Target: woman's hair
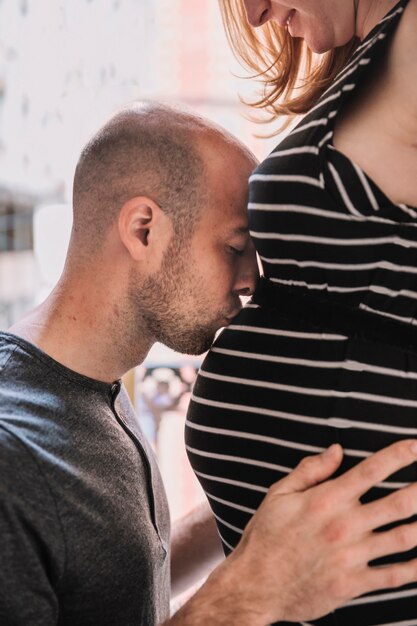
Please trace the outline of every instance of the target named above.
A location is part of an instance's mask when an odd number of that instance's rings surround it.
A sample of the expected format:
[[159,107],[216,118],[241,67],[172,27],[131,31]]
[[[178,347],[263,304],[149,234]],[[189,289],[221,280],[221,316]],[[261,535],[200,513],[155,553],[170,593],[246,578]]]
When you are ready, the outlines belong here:
[[255,71],[254,77],[259,78],[264,85],[259,99],[249,104],[255,108],[269,112],[267,122],[275,120],[279,116],[284,116],[283,128],[291,121],[292,116],[306,112],[315,104],[337,74],[345,65],[357,46],[358,40],[354,38],[342,47],[336,48],[322,55],[312,54],[302,39],[291,37],[286,30],[270,20],[263,26],[255,30],[248,22],[243,0],[219,0],[223,21],[229,42],[237,58],[248,68]]

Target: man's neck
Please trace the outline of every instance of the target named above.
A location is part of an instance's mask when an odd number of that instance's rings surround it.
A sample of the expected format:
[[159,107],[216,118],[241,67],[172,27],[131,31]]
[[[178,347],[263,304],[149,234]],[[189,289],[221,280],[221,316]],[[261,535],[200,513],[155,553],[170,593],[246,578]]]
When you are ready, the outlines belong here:
[[112,382],[120,378],[133,367],[139,364],[146,356],[153,342],[144,334],[139,345],[129,334],[129,325],[124,318],[123,309],[114,294],[110,297],[94,285],[94,281],[88,282],[78,279],[76,283],[64,280],[60,281],[46,300],[19,322],[13,325],[8,331],[31,342],[61,364],[78,373],[103,382]]

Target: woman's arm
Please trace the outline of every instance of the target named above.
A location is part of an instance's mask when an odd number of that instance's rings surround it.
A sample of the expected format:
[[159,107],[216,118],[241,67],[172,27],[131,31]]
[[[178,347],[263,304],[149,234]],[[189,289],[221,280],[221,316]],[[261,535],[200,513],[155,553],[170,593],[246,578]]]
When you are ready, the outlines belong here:
[[171,552],[171,592],[173,597],[184,592],[197,582],[207,575],[224,559],[224,555],[215,520],[207,501],[206,500],[174,524],[172,533]]

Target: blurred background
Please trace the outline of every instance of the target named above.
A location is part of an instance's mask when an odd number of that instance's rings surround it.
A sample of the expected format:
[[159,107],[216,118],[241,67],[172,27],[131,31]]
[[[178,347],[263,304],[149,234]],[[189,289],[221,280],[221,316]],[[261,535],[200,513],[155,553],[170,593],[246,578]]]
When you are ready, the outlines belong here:
[[[61,273],[71,227],[71,190],[73,173],[79,152],[89,137],[119,107],[134,99],[156,99],[185,105],[221,124],[245,142],[260,159],[265,156],[277,141],[255,138],[266,129],[250,121],[250,110],[240,102],[238,94],[248,97],[256,90],[255,82],[238,78],[246,74],[232,57],[224,34],[217,2],[211,0],[0,0],[0,329],[4,330],[29,309],[46,297]],[[192,385],[200,360],[174,353],[156,344],[144,364],[125,378],[143,428],[157,452],[174,519],[188,511],[203,497],[198,484],[188,467],[183,440],[185,412]]]

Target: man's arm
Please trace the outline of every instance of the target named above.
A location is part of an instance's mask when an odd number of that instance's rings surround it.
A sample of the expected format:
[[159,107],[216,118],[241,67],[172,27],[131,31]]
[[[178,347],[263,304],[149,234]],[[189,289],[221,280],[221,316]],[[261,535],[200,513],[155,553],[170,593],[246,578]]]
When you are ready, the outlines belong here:
[[60,524],[57,517],[55,504],[37,465],[23,444],[13,433],[2,426],[0,432],[0,624],[49,626],[57,623],[59,612],[58,599],[54,589],[64,571],[65,545]]
[[197,593],[164,626],[263,626],[278,621],[303,621],[319,618],[355,597],[380,589],[397,587],[417,581],[417,560],[383,567],[369,567],[368,563],[380,557],[406,551],[417,545],[417,524],[404,525],[388,531],[375,533],[376,529],[396,521],[408,518],[417,512],[417,484],[410,485],[375,502],[362,505],[359,498],[371,488],[402,468],[417,460],[417,442],[401,441],[373,455],[336,479],[327,480],[340,465],[342,454],[341,446],[335,445],[321,455],[306,458],[291,474],[271,487],[259,509],[248,524],[236,549],[210,576]]
[[173,598],[189,589],[192,585],[206,576],[224,559],[224,555],[215,520],[207,501],[206,500],[174,524],[172,533],[171,550],[171,593]]

